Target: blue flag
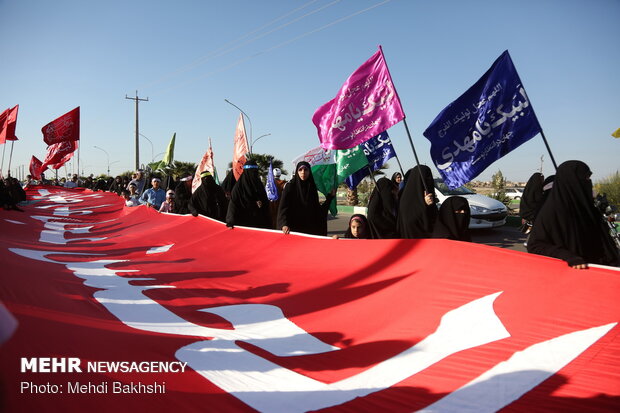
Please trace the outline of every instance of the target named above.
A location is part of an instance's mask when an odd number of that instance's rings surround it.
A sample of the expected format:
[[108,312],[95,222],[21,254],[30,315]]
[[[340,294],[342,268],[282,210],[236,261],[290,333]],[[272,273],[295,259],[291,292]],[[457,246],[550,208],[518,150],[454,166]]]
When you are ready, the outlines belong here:
[[[368,166],[374,171],[380,169],[388,160],[396,155],[390,139],[387,132],[385,131],[380,134],[359,145],[363,150],[368,160]],[[368,168],[364,167],[353,174],[346,178],[345,182],[350,189],[354,189],[370,172]]]
[[454,189],[470,181],[484,171],[489,165],[541,132],[541,128],[508,52],[506,50],[493,64],[489,70],[467,91],[443,110],[425,131],[424,135],[431,143],[431,158],[449,188]]
[[278,193],[273,172],[272,162],[270,161],[266,185],[265,187],[269,201],[274,201],[278,200]]

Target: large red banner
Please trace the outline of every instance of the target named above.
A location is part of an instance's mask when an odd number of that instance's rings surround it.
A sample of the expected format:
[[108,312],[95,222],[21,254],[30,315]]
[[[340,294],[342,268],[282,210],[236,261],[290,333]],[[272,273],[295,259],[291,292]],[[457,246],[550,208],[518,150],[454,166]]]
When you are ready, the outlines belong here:
[[222,223],[202,217],[162,214],[145,207],[124,208],[122,199],[111,193],[33,187],[24,213],[0,210],[1,263],[0,305],[0,372],[3,411],[226,411],[302,412],[315,410],[361,412],[462,411],[618,411],[620,407],[620,302],[620,272],[610,268],[571,269],[563,261],[488,246],[444,240],[338,240],[239,227],[230,230]]

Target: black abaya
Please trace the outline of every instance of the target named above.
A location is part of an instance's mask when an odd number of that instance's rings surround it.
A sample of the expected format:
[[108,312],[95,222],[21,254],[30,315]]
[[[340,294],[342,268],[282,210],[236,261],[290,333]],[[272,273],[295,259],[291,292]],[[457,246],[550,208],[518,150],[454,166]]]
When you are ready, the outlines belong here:
[[368,205],[368,221],[370,229],[370,233],[373,239],[389,239],[398,238],[396,228],[396,196],[394,192],[397,188],[397,184],[393,181],[384,177],[377,180],[376,186],[373,190],[370,197]]
[[562,259],[572,266],[591,263],[616,266],[620,264],[619,253],[610,236],[600,213],[594,205],[590,178],[591,172],[588,166],[580,161],[567,161],[560,165],[557,170],[553,188],[538,214],[534,223],[527,246],[528,252]]
[[[333,195],[328,194],[323,204],[319,203],[318,192],[311,170],[310,165],[306,162],[299,162],[296,167],[295,176],[286,185],[283,190],[278,213],[278,223],[277,227],[281,229],[286,226],[292,231],[327,236],[327,214],[329,205],[333,198]],[[300,179],[297,172],[302,165],[306,166],[309,170],[309,176],[305,181]]]
[[411,169],[405,174],[403,190],[399,196],[397,220],[397,228],[400,238],[418,239],[423,238],[431,238],[434,224],[438,214],[438,210],[435,204],[427,205],[424,198],[425,194],[425,190],[422,178],[426,184],[427,190],[434,195],[434,183],[431,170],[427,165],[420,165]]

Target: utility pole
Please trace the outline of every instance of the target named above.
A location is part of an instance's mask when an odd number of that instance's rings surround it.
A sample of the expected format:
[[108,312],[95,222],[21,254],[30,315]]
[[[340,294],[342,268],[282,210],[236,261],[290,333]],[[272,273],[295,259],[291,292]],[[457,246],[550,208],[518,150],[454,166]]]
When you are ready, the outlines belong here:
[[133,100],[135,101],[135,169],[138,170],[139,168],[139,113],[139,109],[138,109],[140,101],[149,101],[148,97],[145,99],[140,99],[138,96],[138,92],[136,89],[136,94],[135,98],[126,96],[126,99]]
[[539,171],[542,175],[543,169],[543,163],[544,155],[541,155],[540,160],[540,169]]

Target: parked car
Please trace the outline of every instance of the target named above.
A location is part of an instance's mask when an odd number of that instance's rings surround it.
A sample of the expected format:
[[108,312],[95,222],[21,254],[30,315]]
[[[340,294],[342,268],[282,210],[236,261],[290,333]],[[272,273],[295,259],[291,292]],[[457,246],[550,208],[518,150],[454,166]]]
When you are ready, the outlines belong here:
[[507,189],[505,192],[507,197],[512,200],[519,200],[522,198],[523,194],[523,190],[518,188],[514,188],[510,189]]
[[463,186],[452,190],[448,188],[441,179],[435,179],[435,195],[439,201],[438,206],[449,197],[457,195],[466,198],[470,207],[471,215],[469,229],[486,228],[492,228],[501,226],[506,223],[506,218],[508,214],[507,207],[499,201],[489,197],[476,193],[469,189]]

